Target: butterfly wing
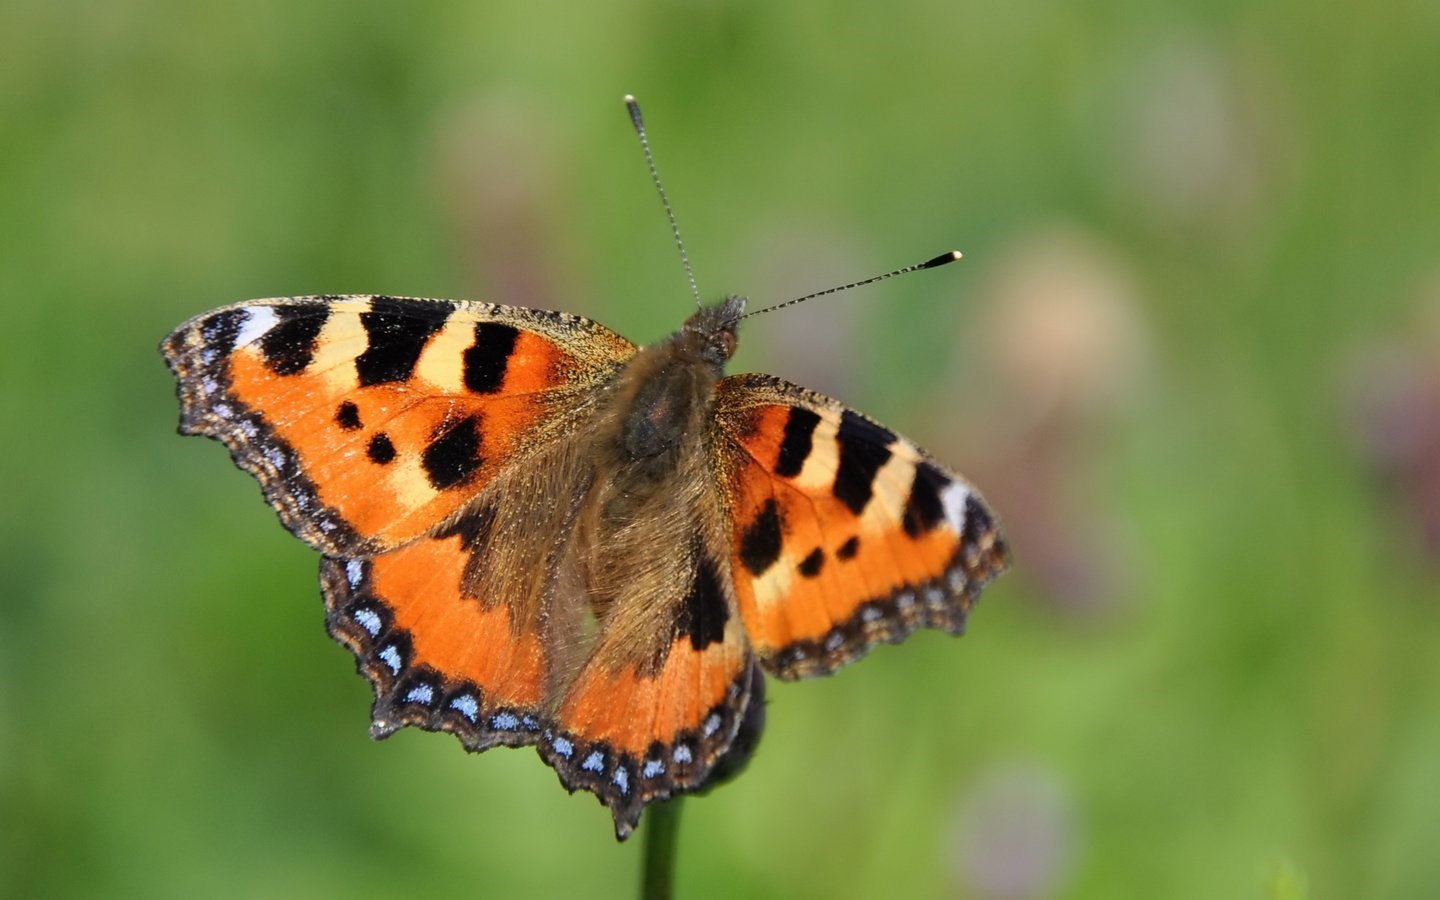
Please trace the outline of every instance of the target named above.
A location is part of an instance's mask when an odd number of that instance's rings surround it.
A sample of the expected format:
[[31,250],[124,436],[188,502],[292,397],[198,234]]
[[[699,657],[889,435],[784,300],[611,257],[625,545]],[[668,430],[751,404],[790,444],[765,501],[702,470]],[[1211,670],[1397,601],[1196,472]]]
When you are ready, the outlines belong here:
[[733,532],[731,565],[738,608],[761,664],[786,680],[826,674],[862,656],[878,642],[898,642],[920,627],[933,627],[959,634],[982,587],[1006,568],[1009,552],[992,513],[972,486],[934,462],[913,444],[827,397],[770,376],[744,375],[722,379],[717,388],[717,421],[724,482]]
[[555,705],[552,728],[539,743],[539,751],[569,790],[588,789],[612,810],[618,838],[629,836],[646,804],[707,785],[721,762],[742,763],[731,749],[746,720],[757,731],[751,700],[762,677],[754,666],[730,584],[727,538],[717,490],[707,489],[709,457],[697,435],[683,455],[680,476],[666,489],[651,492],[643,507],[616,515],[616,509],[634,498],[625,479],[599,477],[583,508],[576,555],[587,604],[595,616],[593,640],[571,669]]
[[[475,303],[351,295],[256,301],[208,312],[179,327],[161,346],[179,381],[183,433],[205,434],[224,442],[240,467],[256,475],[286,527],[327,555],[320,566],[329,633],[356,654],[359,669],[375,686],[372,732],[381,738],[404,724],[455,732],[470,749],[535,742],[552,675],[544,608],[555,574],[549,563],[563,548],[538,553],[526,540],[543,542],[568,525],[535,497],[556,500],[577,481],[561,438],[586,413],[586,399],[634,353],[633,345],[598,324],[576,316]],[[497,546],[490,539],[496,518],[519,537]]]
[[538,743],[542,758],[555,769],[566,789],[592,791],[613,813],[617,837],[624,840],[636,826],[645,805],[705,786],[736,740],[762,676],[753,666],[738,620],[725,629],[724,638],[702,650],[696,648],[689,634],[675,637],[659,665],[640,663],[611,666],[603,650],[586,665],[557,710],[554,727]]
[[486,304],[372,296],[344,296],[254,301],[208,312],[178,327],[160,348],[179,380],[183,433],[208,435],[225,443],[239,466],[255,475],[286,527],[328,556],[368,556],[407,544],[450,520],[509,464],[558,436],[595,386],[612,378],[635,346],[597,323],[579,316]]
[[543,631],[526,615],[527,605],[501,602],[468,589],[467,571],[473,550],[472,519],[466,516],[450,529],[372,558],[323,559],[320,567],[329,634],[355,654],[358,669],[373,685],[372,735],[382,739],[405,725],[455,733],[467,749],[478,751],[497,745],[515,746],[534,743],[542,727],[551,662]]

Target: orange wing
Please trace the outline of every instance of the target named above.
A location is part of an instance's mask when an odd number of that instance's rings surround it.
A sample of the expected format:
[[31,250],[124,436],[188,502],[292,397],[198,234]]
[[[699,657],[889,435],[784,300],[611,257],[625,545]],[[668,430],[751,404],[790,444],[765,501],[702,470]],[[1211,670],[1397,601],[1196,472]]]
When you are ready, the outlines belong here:
[[1008,565],[1008,550],[992,513],[972,487],[934,462],[911,443],[827,397],[769,376],[745,375],[723,379],[716,388],[719,446],[732,525],[732,565],[738,609],[761,662],[777,676],[789,679],[826,674],[862,656],[878,642],[898,642],[923,625],[959,634],[982,587]]
[[383,739],[405,725],[454,733],[468,750],[534,744],[568,790],[589,790],[611,809],[618,839],[628,838],[647,804],[709,785],[745,763],[762,726],[764,678],[753,665],[743,629],[723,586],[721,563],[697,557],[694,578],[676,612],[658,658],[633,659],[626,621],[605,620],[592,652],[557,701],[548,699],[566,667],[551,654],[563,651],[564,637],[547,631],[557,610],[532,622],[516,622],[517,606],[477,595],[466,588],[478,536],[484,529],[483,512],[467,512],[451,529],[371,559],[324,559],[321,572],[329,632],[357,656],[357,668],[374,686],[372,735]]
[[405,725],[455,733],[467,749],[477,751],[496,745],[534,744],[542,730],[551,663],[544,634],[536,623],[516,622],[517,608],[509,603],[472,595],[465,587],[477,520],[469,513],[447,530],[371,559],[322,559],[321,574],[329,634],[356,654],[358,671],[371,681],[375,691],[371,731],[376,738],[384,738]]
[[744,765],[763,724],[763,676],[756,668],[726,584],[724,554],[696,551],[689,584],[663,619],[672,625],[654,657],[635,659],[633,636],[639,610],[620,607],[602,622],[596,645],[556,708],[554,726],[538,747],[568,790],[588,789],[612,810],[618,839],[628,838],[647,804],[712,784]]
[[239,466],[257,477],[267,498],[289,530],[329,556],[367,556],[407,544],[450,519],[510,462],[558,435],[592,388],[612,377],[636,348],[598,323],[573,315],[476,303],[365,296],[259,300],[209,312],[178,327],[161,346],[179,381],[183,433],[208,435],[225,443]]

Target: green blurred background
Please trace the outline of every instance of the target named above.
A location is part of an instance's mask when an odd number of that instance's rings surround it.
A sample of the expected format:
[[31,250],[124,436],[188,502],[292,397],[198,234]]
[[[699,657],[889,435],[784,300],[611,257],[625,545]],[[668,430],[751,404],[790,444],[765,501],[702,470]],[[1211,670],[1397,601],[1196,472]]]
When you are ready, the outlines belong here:
[[605,811],[588,795],[568,796],[530,750],[465,755],[451,738],[407,731],[380,745],[367,740],[369,689],[323,632],[314,553],[286,534],[218,444],[176,437],[177,403],[155,344],[185,317],[239,299],[328,291],[467,297],[585,312],[640,342],[666,335],[691,302],[619,97],[637,93],[704,292],[772,302],[961,247],[967,262],[749,321],[736,371],[762,369],[843,397],[972,476],[1008,524],[1018,568],[991,588],[962,642],[927,632],[818,683],[772,685],[769,730],[749,771],[685,811],[677,881],[681,896],[1427,897],[1440,879],[1440,112],[1440,4],[1231,3],[893,2],[882,4],[417,2],[18,2],[0,6],[0,233],[3,622],[0,633],[0,892],[12,896],[630,895],[637,882],[639,841],[617,846]]

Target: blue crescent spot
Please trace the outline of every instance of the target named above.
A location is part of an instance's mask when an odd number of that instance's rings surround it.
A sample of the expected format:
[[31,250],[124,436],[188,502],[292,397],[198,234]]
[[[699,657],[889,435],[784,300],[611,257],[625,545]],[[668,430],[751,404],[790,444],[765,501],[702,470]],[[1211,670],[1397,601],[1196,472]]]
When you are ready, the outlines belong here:
[[478,703],[475,697],[465,694],[454,698],[449,704],[451,708],[459,711],[462,715],[473,723],[477,720],[478,712]]
[[399,653],[395,646],[388,645],[379,652],[378,656],[391,670],[393,674],[398,674],[402,667],[402,661]]
[[519,720],[517,716],[512,713],[506,712],[502,712],[494,715],[491,720],[491,727],[496,730],[505,731],[513,730],[519,725]]
[[381,626],[381,620],[377,613],[370,609],[361,607],[352,612],[352,618],[366,631],[373,637],[379,634]]

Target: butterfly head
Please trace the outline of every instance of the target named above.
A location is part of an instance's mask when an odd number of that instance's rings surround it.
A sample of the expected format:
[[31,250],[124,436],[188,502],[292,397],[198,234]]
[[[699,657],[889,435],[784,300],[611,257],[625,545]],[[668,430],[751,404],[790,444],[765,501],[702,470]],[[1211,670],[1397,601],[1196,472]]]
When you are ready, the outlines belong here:
[[691,352],[700,359],[717,367],[722,367],[734,355],[738,342],[737,333],[739,320],[743,315],[747,301],[744,296],[730,295],[718,303],[700,308],[686,321],[677,338]]

